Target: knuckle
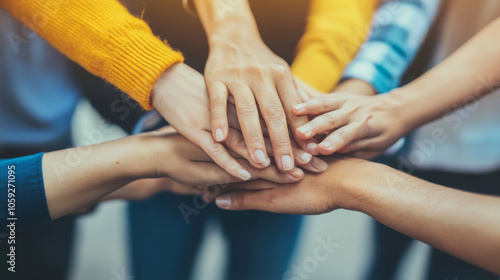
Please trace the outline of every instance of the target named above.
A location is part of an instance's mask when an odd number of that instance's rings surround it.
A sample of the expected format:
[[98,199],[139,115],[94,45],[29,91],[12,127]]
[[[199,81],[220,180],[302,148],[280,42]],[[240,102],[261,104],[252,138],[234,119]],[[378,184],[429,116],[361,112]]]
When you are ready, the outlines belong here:
[[252,102],[248,101],[244,101],[237,104],[237,112],[238,110],[239,114],[248,115],[255,114],[257,109],[255,105]]
[[337,119],[334,114],[327,114],[325,117],[327,121],[327,123],[331,126],[335,125],[335,124],[337,120]]
[[290,141],[288,137],[278,137],[274,140],[273,145],[279,147],[279,151],[283,151],[281,152],[286,153],[290,150]]
[[244,141],[243,137],[238,137],[236,144],[237,144],[238,148],[242,149],[246,149],[247,148],[245,140]]
[[265,114],[269,121],[280,121],[284,119],[284,112],[281,103],[276,102],[272,102],[268,104],[267,104],[264,109]]
[[244,141],[250,145],[255,146],[260,145],[262,141],[260,137],[256,135],[255,136],[247,137],[249,138]]
[[221,94],[212,94],[210,99],[213,107],[221,107],[226,105],[227,100],[225,96]]
[[346,142],[348,139],[348,133],[344,130],[340,130],[336,132],[337,139],[341,140],[338,142]]
[[317,104],[319,108],[320,107],[324,113],[325,110],[326,111],[330,110],[329,109],[329,105],[327,101],[325,100],[318,100],[317,102],[319,103]]
[[231,198],[232,203],[235,208],[244,208],[245,204],[245,198],[246,196],[244,192],[240,192],[236,193],[233,193],[232,196],[232,200]]
[[224,153],[224,149],[221,145],[215,144],[217,145],[212,145],[209,149],[209,153],[212,155],[216,157],[222,155]]

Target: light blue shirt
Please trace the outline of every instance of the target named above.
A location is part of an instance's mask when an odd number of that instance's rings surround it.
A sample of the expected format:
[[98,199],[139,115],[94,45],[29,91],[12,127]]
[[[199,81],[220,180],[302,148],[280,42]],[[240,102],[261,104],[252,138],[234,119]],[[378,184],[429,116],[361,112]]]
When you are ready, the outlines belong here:
[[33,153],[57,149],[71,145],[71,120],[77,103],[80,97],[80,93],[74,82],[72,75],[67,70],[70,62],[62,55],[41,38],[25,27],[4,10],[0,9],[0,154],[0,158],[15,156],[18,152],[27,151]]

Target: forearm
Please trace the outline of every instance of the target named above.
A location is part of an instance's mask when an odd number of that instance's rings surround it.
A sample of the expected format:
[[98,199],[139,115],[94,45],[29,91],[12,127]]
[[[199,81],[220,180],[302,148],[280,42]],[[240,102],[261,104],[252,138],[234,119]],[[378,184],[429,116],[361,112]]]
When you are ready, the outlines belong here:
[[365,183],[353,188],[354,203],[350,204],[347,208],[363,212],[369,215],[388,226],[407,235],[422,241],[460,258],[496,273],[500,273],[500,209],[500,198],[464,192],[437,185],[424,181],[387,167],[378,166],[383,170],[377,169],[376,174],[366,176]]
[[139,151],[135,155],[131,151],[133,137],[116,141],[89,146],[68,149],[44,154],[42,162],[45,193],[48,207],[52,219],[59,218],[98,201],[98,200],[122,186],[146,175],[141,168],[145,166],[138,155]]
[[500,80],[500,64],[496,63],[500,60],[500,41],[496,40],[498,32],[500,32],[500,20],[495,20],[443,62],[422,76],[406,86],[396,90],[391,93],[394,98],[400,101],[402,116],[408,126],[414,128],[440,117],[453,110],[460,108],[469,103],[477,100],[497,87]]
[[375,95],[378,93],[377,92],[373,86],[369,83],[365,81],[360,79],[352,78],[353,79],[348,79],[339,84],[334,90],[334,92],[345,92],[362,95],[371,96]]

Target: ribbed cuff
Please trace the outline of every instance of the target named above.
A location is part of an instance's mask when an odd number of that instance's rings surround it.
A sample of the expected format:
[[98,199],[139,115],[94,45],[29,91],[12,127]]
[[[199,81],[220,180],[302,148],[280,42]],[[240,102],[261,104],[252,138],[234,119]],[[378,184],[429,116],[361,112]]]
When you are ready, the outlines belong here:
[[172,65],[176,63],[183,62],[184,59],[181,53],[173,50],[160,40],[152,35],[149,30],[138,30],[122,28],[117,28],[110,31],[109,38],[109,42],[113,53],[112,62],[108,64],[109,68],[105,70],[105,75],[112,82],[138,102],[144,109],[149,110],[153,108],[150,101],[151,92],[156,81],[163,72]]

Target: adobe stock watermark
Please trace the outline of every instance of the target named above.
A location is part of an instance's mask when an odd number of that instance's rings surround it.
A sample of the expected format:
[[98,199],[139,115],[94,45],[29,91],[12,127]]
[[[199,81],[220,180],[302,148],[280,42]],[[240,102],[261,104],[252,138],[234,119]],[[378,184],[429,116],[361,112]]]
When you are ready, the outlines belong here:
[[492,74],[487,77],[479,76],[477,85],[474,93],[461,102],[457,103],[448,110],[444,115],[442,119],[448,129],[447,131],[444,127],[434,127],[426,138],[414,140],[413,148],[409,154],[405,156],[401,155],[398,156],[399,165],[397,169],[404,172],[411,174],[423,164],[429,158],[433,155],[439,146],[449,140],[450,134],[461,129],[465,122],[472,117],[472,115],[480,109],[481,104],[483,104],[492,96],[487,94],[496,91],[500,86],[500,82],[494,80]]
[[366,41],[369,36],[373,36],[380,32],[381,27],[385,26],[392,21],[392,17],[402,12],[402,6],[400,1],[389,1],[384,3],[383,2],[384,8],[375,13],[374,17],[370,23],[363,27],[356,26],[353,32],[353,38],[355,38],[355,42],[350,41],[348,42],[340,42],[339,45],[342,51],[344,58],[350,61],[353,57],[359,51],[359,47],[362,43]]
[[330,256],[334,254],[335,250],[341,245],[332,241],[332,237],[333,236],[329,235],[325,237],[327,238],[319,237],[316,238],[316,244],[313,249],[312,254],[304,258],[297,264],[292,265],[284,274],[282,280],[299,280],[310,279],[312,274],[316,271],[322,263],[329,259]]
[[59,161],[55,161],[51,163],[51,167],[56,175],[59,182],[63,182],[65,174],[71,174],[77,171],[80,165],[81,165],[85,158],[91,155],[95,147],[91,144],[103,142],[105,134],[111,133],[115,131],[115,127],[113,126],[105,120],[101,120],[96,128],[87,129],[83,130],[82,134],[85,137],[82,143],[83,145],[70,150],[67,154],[63,162]]
[[[30,29],[28,25],[35,27],[42,28],[49,22],[49,18],[45,14],[41,12],[36,12],[28,18],[25,16],[20,20],[25,23],[22,27],[20,33],[8,32],[7,37],[15,53],[18,54],[20,46],[27,44],[31,41],[30,40],[37,36],[36,32]],[[50,1],[41,1],[39,5],[45,5],[47,10],[50,10],[52,14],[57,14],[60,7],[59,3],[53,3]]]
[[210,200],[214,200],[219,194],[221,194],[223,189],[227,187],[230,183],[226,183],[222,184],[215,184],[204,190],[204,192],[200,194],[192,195],[192,206],[185,203],[181,203],[177,206],[186,224],[189,225],[191,220],[192,215],[198,216],[201,212],[203,210],[211,203],[204,200],[204,196]]

